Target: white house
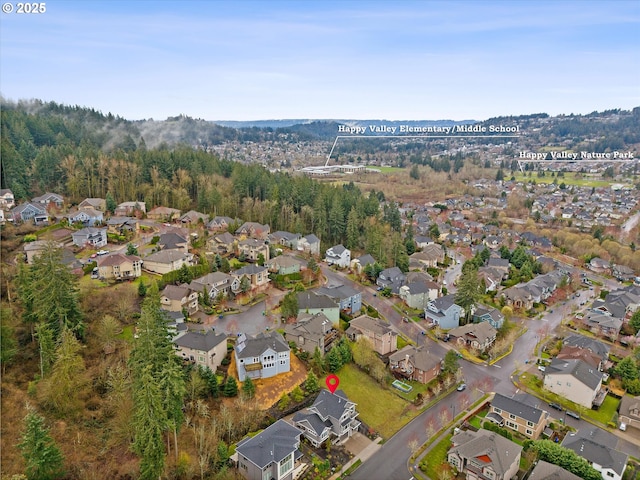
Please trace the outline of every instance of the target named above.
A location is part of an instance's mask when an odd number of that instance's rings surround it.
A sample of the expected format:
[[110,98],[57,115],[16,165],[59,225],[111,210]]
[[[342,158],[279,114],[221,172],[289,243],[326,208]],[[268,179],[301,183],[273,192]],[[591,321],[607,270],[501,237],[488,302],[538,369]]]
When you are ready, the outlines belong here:
[[329,248],[326,252],[325,257],[325,261],[330,265],[336,265],[343,268],[347,268],[350,264],[351,258],[351,251],[340,244]]

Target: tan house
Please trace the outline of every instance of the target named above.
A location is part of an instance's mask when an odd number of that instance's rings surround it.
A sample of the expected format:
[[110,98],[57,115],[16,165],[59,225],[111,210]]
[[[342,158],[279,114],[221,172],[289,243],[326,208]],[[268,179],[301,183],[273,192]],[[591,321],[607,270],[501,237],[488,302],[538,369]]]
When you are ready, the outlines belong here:
[[632,397],[628,395],[624,395],[620,404],[618,421],[620,425],[624,423],[627,427],[632,427],[640,430],[640,396]]
[[267,239],[268,235],[270,232],[270,227],[267,223],[263,225],[256,222],[246,222],[238,228],[235,233],[237,235],[245,238],[248,237]]
[[447,453],[447,461],[468,480],[490,479],[495,480],[509,480],[516,477],[519,467],[522,450],[521,446],[495,433],[481,428],[476,432],[470,430],[462,431],[454,435],[451,439],[452,446]]
[[128,216],[133,215],[137,212],[146,213],[146,206],[145,202],[139,201],[130,201],[121,203],[117,206],[114,212],[114,216]]
[[497,333],[497,330],[487,322],[482,322],[475,324],[469,324],[454,328],[448,331],[449,336],[453,338],[458,345],[473,348],[482,351],[484,351],[491,347],[495,341]]
[[187,286],[167,285],[161,293],[160,300],[162,307],[166,310],[179,312],[185,309],[190,315],[198,311],[198,295],[200,292],[193,290]]
[[163,222],[172,222],[178,219],[181,215],[181,211],[177,209],[163,206],[159,206],[154,208],[147,213],[147,218],[158,221]]
[[263,266],[259,266],[255,264],[251,264],[230,273],[239,280],[239,288],[241,288],[242,277],[247,277],[250,282],[251,289],[258,288],[268,284],[270,281],[267,268]]
[[554,358],[550,365],[547,365],[544,376],[544,388],[578,404],[590,409],[594,403],[601,389],[602,379],[602,373],[598,369],[579,359],[562,359]]
[[27,264],[32,265],[36,256],[40,255],[40,253],[50,246],[54,248],[63,248],[63,244],[58,242],[54,242],[47,240],[35,240],[37,241],[29,242],[25,243],[23,248],[25,255]]
[[351,320],[349,328],[345,332],[353,342],[362,337],[367,338],[371,343],[374,350],[383,356],[397,350],[397,333],[392,330],[388,324],[379,319],[373,318],[367,315],[363,315]]
[[255,262],[258,261],[259,256],[262,255],[264,259],[264,261],[268,261],[270,259],[269,254],[269,246],[263,240],[252,238],[246,238],[248,239],[242,240],[238,243],[238,247],[239,253],[244,255],[247,260]]
[[140,277],[142,272],[142,261],[140,257],[133,255],[127,255],[119,253],[113,253],[97,259],[99,276],[107,280],[128,280]]
[[130,217],[120,217],[112,216],[107,222],[108,233],[120,235],[124,235],[128,233],[134,234],[138,232],[139,228],[139,224],[137,219]]
[[194,258],[193,254],[184,252],[177,249],[171,249],[167,250],[162,250],[150,255],[144,259],[144,267],[145,269],[154,273],[163,274],[180,269],[183,265],[192,266],[194,263]]
[[209,251],[223,255],[235,252],[236,248],[235,249],[237,239],[231,234],[227,232],[213,234],[207,241],[207,247]]
[[546,427],[549,417],[548,412],[523,402],[515,398],[510,398],[498,393],[496,393],[491,403],[491,407],[486,419],[505,427],[516,431],[533,440],[538,439]]
[[215,373],[227,353],[227,336],[224,334],[217,334],[212,330],[205,331],[190,331],[174,340],[177,355],[185,360],[211,369]]
[[441,368],[441,359],[423,347],[417,347],[408,345],[396,352],[389,357],[389,365],[391,370],[394,375],[402,377],[425,384],[436,378],[440,374]]
[[340,338],[337,331],[333,326],[333,324],[323,313],[309,314],[298,314],[296,324],[286,324],[284,337],[287,342],[293,342],[301,349],[306,351],[312,355],[315,353],[316,347],[323,356],[330,348],[334,340]]
[[83,209],[87,208],[96,210],[102,212],[106,212],[106,200],[102,198],[87,198],[78,205],[78,209]]

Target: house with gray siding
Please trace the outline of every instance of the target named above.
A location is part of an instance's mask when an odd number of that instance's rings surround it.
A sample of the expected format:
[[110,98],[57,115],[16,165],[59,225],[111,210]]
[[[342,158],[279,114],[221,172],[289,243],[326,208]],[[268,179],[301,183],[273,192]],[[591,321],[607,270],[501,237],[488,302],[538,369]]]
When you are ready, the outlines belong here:
[[290,347],[280,333],[273,331],[268,333],[260,333],[254,337],[252,337],[242,334],[238,337],[234,351],[239,380],[243,381],[248,377],[252,379],[265,378],[269,378],[282,373],[290,372]]
[[297,461],[303,456],[299,449],[302,431],[281,419],[253,437],[246,437],[239,442],[236,449],[238,470],[241,475],[248,480],[293,480],[293,474]]
[[87,227],[72,233],[72,238],[73,244],[80,247],[100,248],[107,245],[107,228],[99,228]]
[[340,310],[339,303],[333,299],[310,290],[297,293],[298,309],[298,315],[303,313],[312,314],[323,313],[334,325],[338,325],[339,321],[339,316]]
[[297,245],[297,250],[309,253],[309,254],[318,256],[320,253],[320,241],[314,234],[310,234],[298,240]]
[[497,330],[501,328],[504,322],[505,318],[503,314],[500,311],[493,307],[481,305],[479,305],[473,313],[472,320],[474,323],[487,322],[493,327]]
[[362,305],[362,294],[351,287],[346,285],[337,285],[339,286],[323,287],[319,288],[315,291],[321,295],[327,296],[333,300],[338,302],[340,310],[341,311],[351,315],[357,314],[360,312]]
[[225,357],[227,352],[227,338],[225,334],[216,334],[212,329],[205,332],[199,331],[189,331],[175,339],[174,343],[176,347],[176,355],[185,360],[211,369],[214,373]]

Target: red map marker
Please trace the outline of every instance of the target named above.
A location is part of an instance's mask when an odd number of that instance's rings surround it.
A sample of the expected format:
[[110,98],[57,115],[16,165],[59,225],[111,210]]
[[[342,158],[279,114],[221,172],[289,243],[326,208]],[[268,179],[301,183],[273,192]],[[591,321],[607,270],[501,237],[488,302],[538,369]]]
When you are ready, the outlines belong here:
[[326,384],[329,391],[333,394],[338,387],[340,382],[338,377],[336,375],[332,374],[326,377]]

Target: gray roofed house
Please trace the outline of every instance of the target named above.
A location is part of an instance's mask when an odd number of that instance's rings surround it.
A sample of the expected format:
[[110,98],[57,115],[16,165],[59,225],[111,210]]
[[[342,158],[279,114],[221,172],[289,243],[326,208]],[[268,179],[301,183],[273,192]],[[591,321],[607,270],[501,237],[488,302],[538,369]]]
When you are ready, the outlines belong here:
[[530,405],[522,402],[515,398],[510,398],[497,392],[491,402],[490,414],[495,414],[501,417],[505,426],[522,434],[534,440],[538,439],[546,427],[549,416],[548,412]]
[[340,267],[345,268],[349,267],[351,258],[351,251],[340,244],[332,247],[326,250],[325,256],[325,260],[328,265],[336,265]]
[[476,324],[469,324],[451,329],[448,333],[451,337],[454,337],[456,342],[461,345],[466,345],[479,350],[484,351],[492,345],[496,338],[497,330],[487,322],[483,322]]
[[288,256],[284,255],[280,255],[266,262],[265,265],[268,267],[269,271],[274,272],[280,275],[286,275],[299,272],[301,271],[302,265],[301,261],[293,257]]
[[86,227],[72,233],[73,244],[80,247],[100,248],[107,245],[107,228]]
[[243,477],[249,480],[264,480],[265,478],[277,480],[293,480],[293,473],[297,460],[303,455],[298,449],[300,445],[300,438],[302,431],[281,419],[253,437],[246,437],[238,442],[236,450],[238,458],[238,470]]
[[447,330],[453,328],[458,327],[460,318],[464,313],[463,309],[455,303],[455,294],[449,294],[429,302],[425,310],[425,321],[438,325],[441,328]]
[[98,211],[104,212],[106,209],[106,200],[102,198],[85,198],[78,206],[79,209],[89,208],[94,209]]
[[583,427],[575,434],[570,434],[565,437],[562,443],[563,447],[571,449],[581,457],[585,458],[597,471],[601,473],[603,478],[610,478],[614,480],[621,480],[623,474],[626,468],[628,457],[626,454],[608,446],[617,444],[617,437],[599,428],[592,426],[588,427]]
[[400,288],[403,284],[406,277],[404,273],[397,267],[392,267],[381,271],[376,281],[376,285],[385,288],[389,288],[393,294],[398,294]]
[[476,433],[470,430],[462,431],[451,438],[452,447],[448,451],[447,457],[448,463],[464,474],[469,478],[477,478],[478,473],[482,474],[484,478],[491,478],[495,480],[509,480],[515,477],[519,468],[519,464],[522,450],[521,446],[495,433],[481,428]]
[[333,444],[338,444],[350,438],[358,429],[360,423],[357,419],[358,413],[355,408],[356,404],[350,401],[343,390],[336,390],[333,394],[323,388],[311,407],[295,414],[293,418],[294,424],[303,431],[304,436],[317,448],[328,439],[332,439]]
[[640,396],[633,397],[629,395],[624,395],[620,403],[618,420],[619,424],[624,423],[629,427],[632,427],[640,430]]
[[205,214],[192,210],[190,210],[184,214],[179,218],[180,222],[184,224],[198,223],[201,220],[203,224],[207,224],[209,221],[209,215]]
[[577,335],[570,335],[563,340],[563,344],[567,346],[574,346],[579,348],[588,350],[600,357],[602,362],[605,362],[608,358],[610,347],[606,344],[598,340],[585,336],[575,334]]
[[323,313],[309,314],[299,314],[295,324],[286,324],[284,338],[289,342],[293,342],[301,349],[313,354],[317,347],[322,355],[329,350],[334,340],[338,339],[338,334],[331,321]]
[[346,333],[352,341],[356,341],[361,336],[368,339],[371,343],[374,350],[380,354],[385,355],[397,350],[397,333],[389,327],[391,326],[379,319],[371,317],[367,315],[362,315],[350,321]]
[[168,250],[162,250],[152,254],[144,258],[144,267],[145,269],[155,273],[163,274],[180,269],[183,265],[192,266],[194,257],[192,253],[185,253],[184,251],[176,249],[172,249]]
[[307,252],[313,255],[320,255],[320,240],[314,234],[310,234],[305,236],[298,240],[297,245],[297,250]]
[[[214,231],[220,231],[227,230],[228,228],[234,221],[232,218],[225,216],[216,216],[207,223],[207,229]],[[242,221],[238,219],[235,222],[241,225]]]
[[580,480],[582,478],[558,466],[539,459],[527,480]]
[[602,378],[602,373],[598,369],[579,359],[562,359],[554,358],[546,368],[544,376],[544,388],[587,408],[591,408],[601,388]]
[[239,380],[243,382],[247,376],[253,379],[262,378],[267,378],[290,371],[290,347],[280,333],[274,331],[267,333],[260,333],[254,337],[249,337],[242,333],[238,338],[234,351]]
[[582,320],[592,333],[604,336],[614,340],[616,340],[623,324],[623,319],[618,317],[603,313],[597,310],[592,310],[587,312],[586,316]]
[[174,249],[181,250],[188,253],[188,247],[189,243],[188,239],[174,232],[164,233],[165,234],[160,235],[159,239],[157,243],[158,247],[163,250],[169,250]]
[[415,309],[423,309],[427,306],[429,302],[436,299],[439,292],[439,288],[437,284],[433,282],[410,282],[412,283],[407,283],[399,288],[398,294],[409,307]]
[[490,257],[487,261],[487,262],[486,266],[496,268],[501,270],[507,273],[509,272],[509,266],[510,264],[508,259],[498,258],[494,257]]
[[340,314],[339,302],[334,299],[310,290],[297,293],[298,314],[305,313],[311,314],[322,313],[328,317],[336,326],[339,322],[339,312]]
[[375,264],[376,260],[370,254],[366,254],[362,256],[351,260],[351,268],[362,274],[366,266]]
[[218,271],[216,272],[212,272],[203,276],[193,280],[189,285],[190,288],[201,293],[206,290],[211,300],[221,294],[226,297],[230,291],[237,291],[239,288],[239,280],[234,276]]
[[241,283],[243,277],[249,278],[251,290],[267,284],[271,281],[268,275],[268,270],[266,266],[260,266],[256,264],[250,264],[231,272],[231,275],[237,278]]
[[487,322],[496,329],[500,329],[504,323],[505,317],[500,311],[493,307],[482,305],[478,305],[472,316],[472,321],[475,323],[483,322]]
[[295,234],[290,232],[284,231],[277,231],[268,235],[268,239],[271,244],[276,244],[284,246],[294,250],[297,249],[297,243],[301,236],[300,234]]
[[270,231],[270,226],[267,224],[262,225],[262,224],[255,222],[245,222],[236,230],[235,235],[242,235],[260,238],[266,239]]
[[187,332],[175,339],[174,342],[177,348],[175,354],[184,359],[209,368],[215,372],[225,357],[227,352],[227,336],[224,334],[216,334],[212,329],[205,332]]
[[351,287],[346,285],[336,285],[338,286],[325,287],[321,287],[314,291],[319,295],[324,295],[335,301],[338,301],[340,310],[350,314],[356,314],[360,312],[362,305],[362,294]]

